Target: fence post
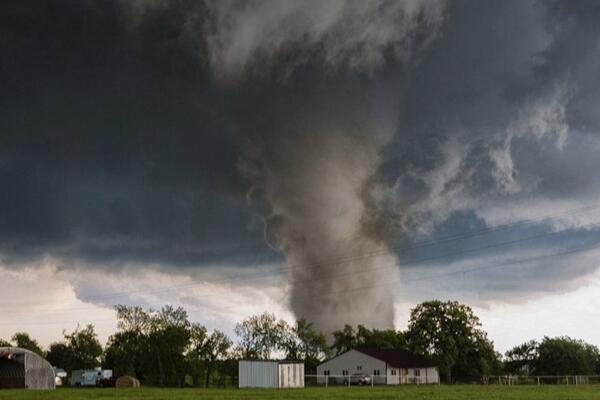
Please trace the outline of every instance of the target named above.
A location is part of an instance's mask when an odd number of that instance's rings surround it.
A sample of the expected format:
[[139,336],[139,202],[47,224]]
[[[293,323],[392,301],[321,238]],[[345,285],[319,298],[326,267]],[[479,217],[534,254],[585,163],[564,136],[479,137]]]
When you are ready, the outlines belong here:
[[328,375],[325,375],[325,386],[327,389],[328,385]]
[[374,377],[375,376],[371,375],[371,386],[373,389],[374,385]]
[[537,379],[538,387],[540,384],[540,378],[538,375]]

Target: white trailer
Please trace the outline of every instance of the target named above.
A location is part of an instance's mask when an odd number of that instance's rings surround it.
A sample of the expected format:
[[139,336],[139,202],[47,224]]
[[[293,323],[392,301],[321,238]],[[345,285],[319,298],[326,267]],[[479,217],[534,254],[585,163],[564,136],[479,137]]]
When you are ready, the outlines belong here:
[[72,371],[71,378],[71,386],[99,386],[103,382],[112,379],[112,370],[103,370],[98,368],[93,370],[76,370]]

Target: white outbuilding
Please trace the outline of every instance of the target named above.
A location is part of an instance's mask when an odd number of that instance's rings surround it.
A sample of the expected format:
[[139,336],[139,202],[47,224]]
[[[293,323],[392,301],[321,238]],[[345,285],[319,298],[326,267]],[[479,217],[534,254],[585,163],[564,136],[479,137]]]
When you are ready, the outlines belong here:
[[374,384],[386,384],[390,385],[409,384],[439,384],[439,377],[438,368],[423,358],[403,349],[354,349],[341,354],[317,366],[317,382],[321,384],[329,383],[348,384],[353,384],[359,376],[366,376],[371,377]]
[[241,360],[239,363],[239,373],[238,380],[240,388],[300,388],[304,387],[304,364],[300,362],[283,361],[267,360],[269,361],[255,360]]

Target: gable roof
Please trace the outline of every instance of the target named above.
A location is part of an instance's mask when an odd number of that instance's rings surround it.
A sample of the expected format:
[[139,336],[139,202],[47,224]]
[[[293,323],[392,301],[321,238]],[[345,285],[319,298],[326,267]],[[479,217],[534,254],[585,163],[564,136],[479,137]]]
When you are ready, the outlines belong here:
[[252,362],[256,363],[263,362],[268,363],[289,364],[304,364],[304,361],[291,359],[278,359],[280,360],[274,359],[241,359],[237,361],[239,362]]
[[362,353],[385,362],[389,365],[396,368],[420,368],[433,367],[434,365],[426,359],[406,350],[400,349],[384,349],[362,348],[355,349],[355,350]]

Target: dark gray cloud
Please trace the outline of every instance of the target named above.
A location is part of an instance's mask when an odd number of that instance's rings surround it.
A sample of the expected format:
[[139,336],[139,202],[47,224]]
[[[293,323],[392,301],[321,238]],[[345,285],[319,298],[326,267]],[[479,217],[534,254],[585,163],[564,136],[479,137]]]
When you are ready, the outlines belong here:
[[[595,240],[597,231],[580,229],[598,220],[595,213],[563,216],[564,211],[596,203],[599,192],[600,121],[595,108],[600,101],[600,82],[596,77],[600,61],[600,7],[597,2],[477,1],[450,1],[441,13],[424,13],[432,19],[410,19],[399,5],[382,22],[380,35],[360,23],[361,14],[377,15],[378,10],[347,8],[341,13],[319,14],[319,30],[309,23],[314,13],[298,4],[250,3],[245,7],[216,2],[160,1],[128,3],[64,0],[45,4],[5,0],[0,6],[0,255],[5,266],[34,261],[49,255],[68,262],[103,265],[162,265],[164,269],[224,265],[249,266],[284,260],[265,243],[260,215],[270,215],[273,207],[263,186],[255,190],[249,206],[245,193],[258,182],[239,171],[256,165],[244,139],[263,140],[271,160],[267,166],[279,173],[296,164],[294,159],[277,159],[280,146],[310,146],[304,139],[291,142],[263,131],[307,124],[307,115],[322,120],[321,126],[355,124],[367,107],[369,122],[386,124],[392,138],[378,143],[373,207],[397,233],[401,245],[546,215],[559,215],[535,226],[535,233],[560,230],[562,234],[500,251],[465,254],[433,263],[411,265],[415,259],[505,241],[532,233],[523,227],[414,251],[397,252],[407,277],[486,262],[507,253],[524,258]],[[533,290],[545,292],[572,288],[599,266],[588,256],[516,269],[483,270],[468,276],[466,284],[486,302]],[[400,46],[413,24],[433,24],[432,35],[416,36],[418,51],[408,63],[407,49]],[[444,280],[447,292],[463,287],[465,278],[457,273]],[[212,12],[228,23],[222,26],[206,25],[206,14]],[[235,29],[249,19],[250,39]],[[403,31],[393,29],[398,17],[407,23]],[[370,53],[363,50],[374,39],[378,45]],[[287,119],[283,114],[293,108],[303,108]],[[343,112],[354,107],[361,110],[345,118]],[[239,84],[240,75],[252,77]],[[346,166],[349,176],[358,172]],[[266,232],[273,240],[277,230]],[[331,41],[341,35],[345,41]]]
[[47,253],[107,262],[137,260],[189,265],[234,260],[239,253],[259,255],[264,250],[259,237],[248,229],[253,217],[245,205],[245,191],[235,167],[237,155],[220,95],[215,92],[204,73],[202,64],[178,38],[179,34],[168,20],[157,20],[133,33],[125,23],[119,4],[63,1],[44,5],[19,2],[2,3],[4,19],[1,29],[2,69],[0,177],[2,183],[0,236],[3,258],[31,259]]
[[[428,265],[439,272],[445,266],[450,274],[441,278],[435,290],[447,294],[466,286],[471,299],[511,300],[518,293],[550,292],[570,289],[583,282],[599,267],[594,257],[576,254],[528,263],[527,268],[503,267],[462,275],[459,269],[485,263],[489,258],[501,263],[519,255],[523,258],[585,244],[598,238],[597,227],[580,230],[581,226],[598,222],[598,210],[592,209],[577,215],[565,215],[565,211],[588,205],[597,206],[599,183],[594,171],[598,170],[599,131],[591,107],[600,90],[594,71],[599,60],[598,5],[592,2],[468,2],[452,2],[444,31],[414,72],[403,125],[394,148],[390,148],[390,162],[385,171],[397,182],[392,197],[406,198],[405,225],[410,231],[423,236],[465,231],[468,226],[490,226],[549,215],[557,217],[539,224],[538,230],[564,230],[564,236],[533,240],[522,246],[504,247],[499,254],[487,251],[439,260]],[[523,227],[503,231],[498,239],[488,235],[450,244],[456,249],[471,248],[481,242],[510,241],[511,237],[527,234]],[[410,276],[417,275],[423,264],[412,266],[409,257],[404,259]],[[437,254],[452,253],[449,249],[432,246],[421,251]],[[416,291],[430,289],[427,283],[415,283]]]

